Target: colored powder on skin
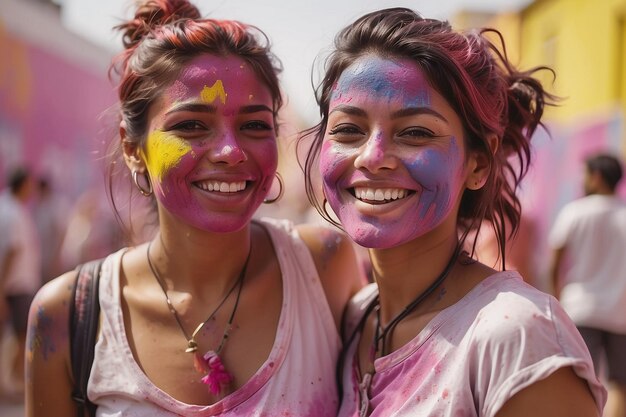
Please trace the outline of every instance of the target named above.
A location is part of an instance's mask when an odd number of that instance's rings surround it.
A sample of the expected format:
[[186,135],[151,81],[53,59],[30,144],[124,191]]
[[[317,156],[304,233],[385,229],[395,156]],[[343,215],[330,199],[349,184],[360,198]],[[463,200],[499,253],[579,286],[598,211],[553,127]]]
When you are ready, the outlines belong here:
[[413,81],[408,86],[414,86],[407,89],[406,80],[414,76],[414,68],[401,63],[396,63],[377,57],[367,57],[354,64],[343,73],[339,82],[334,86],[331,100],[337,104],[342,103],[346,104],[350,102],[357,91],[390,102],[396,99],[401,99],[405,107],[422,107],[430,105],[430,97],[426,88],[428,84],[424,78],[420,84]]
[[160,182],[165,174],[171,169],[177,166],[181,159],[187,154],[193,151],[190,145],[185,141],[175,136],[158,130],[151,133],[148,138],[146,148],[146,154],[147,164],[150,170],[157,178]]
[[200,94],[200,97],[203,102],[210,103],[214,102],[217,97],[219,97],[222,104],[225,104],[227,95],[224,89],[223,84],[221,80],[217,80],[211,87],[205,85]]

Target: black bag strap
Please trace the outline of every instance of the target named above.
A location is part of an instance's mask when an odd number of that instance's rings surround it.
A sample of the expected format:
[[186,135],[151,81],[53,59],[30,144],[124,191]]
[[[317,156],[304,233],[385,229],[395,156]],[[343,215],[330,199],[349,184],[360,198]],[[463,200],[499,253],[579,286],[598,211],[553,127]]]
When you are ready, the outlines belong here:
[[72,295],[73,302],[70,306],[69,324],[70,328],[70,355],[74,387],[72,393],[72,398],[77,404],[77,417],[95,416],[96,406],[87,399],[87,385],[94,357],[94,351],[98,329],[100,309],[99,300],[99,286],[100,270],[104,259],[99,259],[80,265],[76,268],[78,272]]

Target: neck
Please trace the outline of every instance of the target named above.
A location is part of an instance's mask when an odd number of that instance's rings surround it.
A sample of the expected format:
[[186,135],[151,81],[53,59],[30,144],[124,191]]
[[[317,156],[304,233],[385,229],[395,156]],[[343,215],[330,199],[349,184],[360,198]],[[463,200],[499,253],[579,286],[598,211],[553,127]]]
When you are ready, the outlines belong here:
[[425,291],[443,272],[454,253],[457,243],[456,234],[452,234],[442,239],[424,246],[424,242],[412,241],[400,246],[388,249],[370,249],[370,257],[375,278],[379,288],[380,310],[381,324],[386,324],[404,309],[408,304]]
[[158,270],[167,288],[191,292],[198,295],[205,293],[222,295],[230,289],[237,278],[245,262],[251,247],[251,224],[238,231],[230,233],[213,233],[191,228],[169,227],[161,223],[160,231],[154,239],[150,251],[150,257],[154,265]]

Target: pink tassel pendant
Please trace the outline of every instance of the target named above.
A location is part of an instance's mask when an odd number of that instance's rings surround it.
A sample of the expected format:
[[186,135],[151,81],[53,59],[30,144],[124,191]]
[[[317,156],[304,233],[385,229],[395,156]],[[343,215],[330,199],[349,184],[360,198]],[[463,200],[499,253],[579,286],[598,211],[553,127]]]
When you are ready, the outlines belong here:
[[217,395],[232,382],[232,377],[226,370],[219,356],[216,352],[211,350],[206,352],[202,358],[197,352],[194,356],[194,363],[197,370],[202,373],[206,373],[206,375],[201,378],[202,383],[208,386],[209,392],[215,395]]

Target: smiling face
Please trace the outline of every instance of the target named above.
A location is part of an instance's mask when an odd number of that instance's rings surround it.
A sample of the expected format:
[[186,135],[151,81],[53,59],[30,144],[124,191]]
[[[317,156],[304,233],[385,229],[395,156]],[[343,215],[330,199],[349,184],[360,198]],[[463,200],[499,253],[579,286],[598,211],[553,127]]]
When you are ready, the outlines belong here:
[[246,225],[267,194],[273,180],[277,164],[277,152],[271,94],[268,88],[260,82],[251,68],[241,58],[202,55],[184,66],[178,77],[151,106],[149,114],[148,134],[140,155],[146,166],[162,216],[171,216],[182,222],[203,230],[217,232],[229,232],[239,230]]
[[453,234],[456,229],[456,216],[461,196],[473,165],[472,157],[466,159],[462,124],[458,116],[442,96],[430,86],[422,72],[410,60],[387,60],[371,54],[360,58],[343,72],[335,87],[330,101],[328,122],[320,157],[320,167],[325,195],[349,235],[360,245],[371,248],[392,248],[437,230]]

